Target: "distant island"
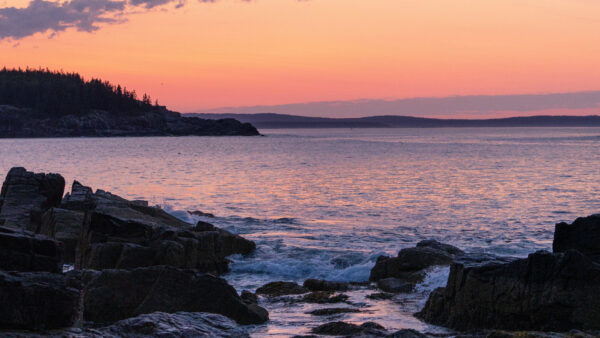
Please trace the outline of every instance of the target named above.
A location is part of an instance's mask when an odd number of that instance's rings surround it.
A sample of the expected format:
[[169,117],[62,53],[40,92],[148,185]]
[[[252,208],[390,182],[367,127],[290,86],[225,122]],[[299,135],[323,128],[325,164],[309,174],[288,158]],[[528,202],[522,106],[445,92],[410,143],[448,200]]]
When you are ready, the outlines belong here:
[[148,95],[144,94],[139,99],[136,92],[98,79],[86,81],[77,73],[54,72],[46,69],[26,70],[4,69],[0,70],[0,138],[68,137],[151,136],[252,136],[260,134],[253,125],[230,118],[225,118],[216,120],[185,116],[159,105],[157,101],[153,103]]
[[326,118],[266,113],[262,114],[201,114],[192,113],[184,115],[211,119],[234,118],[242,122],[250,123],[258,128],[264,129],[275,128],[432,128],[455,127],[600,127],[600,116],[595,115],[589,116],[544,116],[516,117],[492,119],[441,119],[391,115],[356,118]]

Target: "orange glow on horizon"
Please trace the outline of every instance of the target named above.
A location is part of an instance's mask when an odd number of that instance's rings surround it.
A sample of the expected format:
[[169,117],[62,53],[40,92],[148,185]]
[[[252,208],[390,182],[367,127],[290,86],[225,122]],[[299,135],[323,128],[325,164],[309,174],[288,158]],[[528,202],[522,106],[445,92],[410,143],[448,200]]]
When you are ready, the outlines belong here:
[[[128,16],[128,21],[121,24],[104,24],[97,32],[89,33],[69,29],[49,39],[47,34],[39,34],[16,41],[0,41],[2,67],[44,67],[82,73],[86,78],[97,77],[149,94],[172,109],[184,112],[224,106],[266,105],[313,101],[465,95],[568,92],[600,89],[600,22],[591,14],[600,12],[600,2],[552,0],[542,2],[531,0],[493,0],[484,2],[471,0],[411,1],[385,0],[370,1],[362,0],[258,0],[254,1],[223,0],[213,3],[190,1],[181,9],[166,7]],[[17,1],[23,7],[29,1]]]

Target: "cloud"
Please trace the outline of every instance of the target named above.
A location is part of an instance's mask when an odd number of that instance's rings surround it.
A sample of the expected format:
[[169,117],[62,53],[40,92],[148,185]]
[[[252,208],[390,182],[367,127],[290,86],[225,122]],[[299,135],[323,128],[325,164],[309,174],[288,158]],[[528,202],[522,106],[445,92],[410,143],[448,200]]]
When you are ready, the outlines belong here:
[[221,113],[225,114],[240,113],[250,114],[257,113],[274,113],[295,115],[312,116],[357,117],[379,115],[404,115],[428,117],[461,115],[476,117],[502,112],[518,112],[522,113],[554,110],[561,111],[593,109],[600,109],[600,91],[542,94],[502,95],[492,96],[486,95],[443,97],[429,97],[392,100],[379,100],[371,99],[351,101],[337,101],[315,102],[267,106],[233,107],[228,107],[198,111],[204,113]]
[[16,40],[39,33],[49,32],[51,37],[65,30],[72,28],[85,32],[92,32],[98,30],[101,24],[111,24],[125,22],[127,16],[137,9],[144,9],[149,10],[156,7],[173,3],[177,9],[185,5],[185,0],[71,0],[63,1],[33,0],[24,8],[8,7],[0,8],[0,39],[11,39]]

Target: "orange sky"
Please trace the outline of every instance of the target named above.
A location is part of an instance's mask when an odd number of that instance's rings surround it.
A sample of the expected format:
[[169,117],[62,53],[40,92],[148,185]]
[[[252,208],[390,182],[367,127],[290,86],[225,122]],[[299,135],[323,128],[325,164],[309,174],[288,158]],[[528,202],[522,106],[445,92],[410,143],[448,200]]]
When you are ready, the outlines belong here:
[[[210,4],[189,0],[183,8],[175,9],[173,4],[126,15],[127,22],[116,24],[100,24],[101,29],[91,33],[69,29],[49,39],[49,31],[17,40],[7,38],[0,42],[0,62],[7,67],[40,66],[79,72],[86,77],[100,77],[149,94],[171,108],[183,112],[222,106],[265,105],[312,101],[464,95],[566,92],[600,89],[600,0],[312,0],[306,1],[284,0],[221,0]],[[26,6],[30,1],[0,1],[0,6]]]

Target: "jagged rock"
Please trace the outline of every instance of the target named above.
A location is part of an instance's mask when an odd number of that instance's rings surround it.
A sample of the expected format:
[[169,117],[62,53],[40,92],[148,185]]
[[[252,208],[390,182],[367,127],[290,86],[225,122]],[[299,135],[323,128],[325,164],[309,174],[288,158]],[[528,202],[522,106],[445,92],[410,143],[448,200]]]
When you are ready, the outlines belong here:
[[8,172],[0,192],[0,217],[3,221],[3,225],[7,227],[35,232],[37,231],[41,221],[41,215],[48,209],[59,205],[64,191],[65,181],[61,175],[55,174],[33,173],[21,167],[14,167]]
[[344,294],[334,294],[333,292],[323,291],[315,291],[305,295],[297,301],[301,302],[323,304],[327,304],[345,302],[350,298]]
[[139,268],[132,270],[104,270],[100,272],[74,271],[83,280],[87,280],[83,299],[85,320],[101,323],[109,323],[143,314],[159,311],[168,313],[181,312],[207,312],[220,314],[233,319],[240,324],[256,324],[265,322],[268,318],[268,312],[255,304],[249,305],[243,302],[234,289],[225,280],[211,275],[198,273],[192,270],[184,270],[166,266],[156,266],[145,268]]
[[271,297],[277,297],[285,295],[292,295],[303,294],[309,292],[309,290],[305,288],[294,282],[289,282],[280,281],[268,283],[261,287],[256,290],[256,294],[264,295]]
[[77,245],[81,234],[84,223],[84,212],[57,208],[51,208],[43,214],[39,233],[55,239],[62,243],[63,251],[63,258],[66,263],[74,263]]
[[55,329],[71,326],[76,320],[78,313],[80,291],[78,282],[64,275],[44,272],[20,272],[8,273],[0,271],[0,329],[19,329],[32,330]]
[[215,218],[215,215],[211,213],[204,213],[206,212],[199,211],[195,210],[197,211],[188,211],[189,214],[197,216],[211,218]]
[[403,281],[399,279],[392,277],[381,279],[377,282],[377,286],[382,290],[386,292],[393,293],[407,293],[412,291],[415,286],[415,284]]
[[0,269],[8,271],[38,271],[55,272],[57,273],[62,271],[62,252],[61,243],[46,237],[29,233],[23,233],[19,230],[4,227],[0,227]]
[[562,223],[556,224],[553,245],[553,252],[564,252],[571,249],[574,249],[588,256],[597,262],[600,262],[600,213],[592,216],[577,218],[572,224]]
[[328,316],[337,314],[348,313],[357,313],[361,311],[359,309],[349,308],[326,308],[324,309],[319,309],[309,312],[308,313],[315,316]]
[[397,257],[392,258],[384,256],[380,256],[377,261],[370,274],[370,281],[377,281],[385,278],[394,277],[412,283],[417,283],[422,281],[426,273],[424,270],[430,267],[440,265],[450,265],[453,261],[456,255],[464,253],[461,250],[455,247],[432,240],[426,240],[418,243],[416,247],[412,248],[407,248],[400,250]]
[[210,313],[194,313],[182,312],[172,313],[156,312],[154,313],[141,315],[137,317],[123,320],[104,328],[84,331],[85,336],[100,337],[121,337],[125,338],[158,337],[180,338],[203,337],[220,337],[224,338],[235,337],[250,337],[246,331],[231,320],[221,315]]
[[308,279],[302,284],[305,288],[311,291],[345,291],[349,290],[349,283],[339,282],[335,282],[323,280],[312,279]]
[[600,329],[600,264],[595,263],[588,257],[575,250],[569,250],[563,253],[553,254],[541,251],[530,255],[527,259],[521,259],[508,263],[500,264],[496,263],[470,266],[463,263],[456,263],[451,266],[447,287],[436,289],[430,296],[423,310],[416,315],[430,323],[459,330],[482,329],[565,331],[572,329]]
[[385,328],[378,324],[373,322],[368,322],[358,325],[339,321],[337,322],[332,322],[321,325],[312,329],[313,333],[324,335],[339,336],[354,336],[361,335],[382,336],[386,336]]

